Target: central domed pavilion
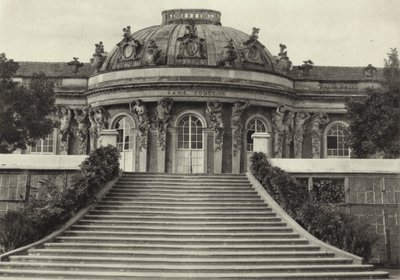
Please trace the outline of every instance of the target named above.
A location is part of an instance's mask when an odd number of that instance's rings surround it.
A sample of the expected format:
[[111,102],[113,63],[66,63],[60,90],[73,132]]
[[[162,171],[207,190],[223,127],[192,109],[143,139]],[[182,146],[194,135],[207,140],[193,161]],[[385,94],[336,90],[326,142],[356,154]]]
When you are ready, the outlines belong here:
[[349,150],[344,140],[346,124],[345,98],[365,95],[367,87],[377,84],[381,71],[370,65],[366,67],[328,67],[314,66],[309,59],[302,66],[292,67],[285,45],[281,44],[279,55],[273,56],[258,39],[259,28],[254,28],[247,33],[221,25],[221,12],[202,9],[175,9],[162,12],[162,24],[134,31],[128,26],[122,29],[121,40],[107,53],[102,42],[97,43],[90,65],[81,65],[76,60],[64,65],[22,63],[18,73],[24,81],[32,70],[48,70],[45,74],[56,81],[57,103],[61,108],[58,116],[63,124],[53,135],[55,145],[51,152],[57,154],[85,154],[99,145],[110,143],[117,145],[122,153],[122,168],[127,171],[185,173],[239,173],[247,170],[249,158],[254,151],[263,151],[271,157],[282,158],[304,158],[349,157]]

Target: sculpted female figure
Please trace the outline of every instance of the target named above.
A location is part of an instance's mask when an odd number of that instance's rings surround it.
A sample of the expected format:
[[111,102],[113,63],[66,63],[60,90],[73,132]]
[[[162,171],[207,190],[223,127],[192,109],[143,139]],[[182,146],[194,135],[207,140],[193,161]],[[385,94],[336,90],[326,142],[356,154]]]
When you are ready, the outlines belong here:
[[284,105],[279,105],[276,109],[276,110],[273,114],[273,119],[272,117],[273,122],[274,138],[274,154],[276,158],[282,158],[283,143],[283,139],[285,131],[285,128],[283,123],[284,115],[286,110],[286,106]]
[[207,104],[206,114],[210,122],[210,127],[214,129],[215,135],[215,143],[216,147],[215,149],[216,151],[221,150],[223,141],[224,127],[223,121],[222,118],[222,103],[217,100],[215,101],[208,101]]
[[60,129],[59,127],[60,137],[59,135],[60,141],[60,153],[68,153],[68,142],[69,140],[71,115],[72,115],[71,111],[72,110],[65,106],[61,106],[59,109],[58,115],[60,123]]
[[303,111],[301,111],[296,113],[296,116],[294,122],[294,157],[297,158],[302,158],[302,148],[304,135],[305,125],[306,121],[310,118],[310,114]]
[[238,102],[235,102],[232,108],[231,124],[233,140],[233,145],[234,149],[233,151],[235,155],[238,150],[240,151],[240,150],[242,143],[242,130],[243,126],[241,122],[241,117],[243,113],[244,110],[249,106],[249,102],[248,101],[244,102]]
[[329,122],[329,118],[327,114],[322,112],[318,112],[313,115],[312,120],[311,126],[312,146],[312,158],[320,158],[320,152],[321,130],[321,126],[328,123]]
[[155,118],[155,124],[157,125],[158,131],[158,143],[159,147],[163,150],[165,150],[166,140],[166,132],[168,127],[170,123],[170,112],[172,108],[173,100],[170,98],[163,98],[159,100],[157,107],[157,112]]
[[77,136],[80,141],[79,147],[81,155],[82,154],[86,154],[87,137],[88,129],[88,118],[87,120],[88,114],[88,109],[86,108],[77,108],[73,110],[76,122],[77,120],[78,126],[76,133]]
[[147,133],[150,126],[149,118],[148,117],[146,108],[142,100],[138,99],[137,101],[134,101],[130,103],[130,109],[131,111],[135,116],[138,120],[138,127],[140,143],[139,150],[142,150],[142,148],[147,149],[147,137],[148,133]]
[[285,158],[289,158],[290,156],[290,146],[293,140],[294,124],[294,112],[292,111],[287,111],[287,113],[283,121],[284,135],[283,144],[284,142],[284,156]]

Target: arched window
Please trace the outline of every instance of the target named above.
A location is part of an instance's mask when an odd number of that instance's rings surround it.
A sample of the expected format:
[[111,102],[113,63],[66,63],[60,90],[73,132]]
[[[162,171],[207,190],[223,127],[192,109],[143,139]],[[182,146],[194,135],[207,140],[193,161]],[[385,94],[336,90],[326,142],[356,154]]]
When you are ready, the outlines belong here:
[[253,151],[253,142],[252,135],[256,132],[267,132],[266,127],[266,126],[263,121],[258,118],[253,118],[253,119],[249,121],[246,128],[247,130],[247,151]]
[[177,164],[177,169],[178,173],[204,173],[204,161],[203,126],[202,122],[196,115],[192,114],[186,114],[180,118],[177,124],[178,139]]
[[329,127],[326,133],[326,153],[327,157],[349,157],[350,153],[349,151],[349,147],[346,143],[345,138],[345,133],[346,127],[344,124],[340,123],[335,123]]
[[114,127],[118,133],[117,140],[117,147],[119,151],[123,151],[132,150],[133,148],[133,131],[134,125],[133,121],[131,117],[124,115],[126,116],[122,116],[115,124]]

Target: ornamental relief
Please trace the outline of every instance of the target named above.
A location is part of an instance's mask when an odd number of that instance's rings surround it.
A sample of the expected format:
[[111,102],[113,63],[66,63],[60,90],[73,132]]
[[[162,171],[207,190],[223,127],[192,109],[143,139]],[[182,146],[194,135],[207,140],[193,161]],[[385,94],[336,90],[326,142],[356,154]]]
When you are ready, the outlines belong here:
[[198,36],[197,28],[195,25],[194,21],[191,21],[189,25],[186,26],[185,33],[183,36],[178,38],[177,41],[180,42],[178,54],[176,59],[205,59],[207,54],[206,53],[206,44],[205,39]]
[[358,85],[357,83],[347,82],[320,82],[319,85],[320,89],[323,90],[356,90],[358,89]]
[[117,62],[122,62],[139,60],[139,53],[141,52],[143,45],[140,41],[132,37],[131,31],[131,27],[127,26],[126,28],[123,28],[123,40],[119,43],[117,45],[119,48],[120,54],[118,60],[117,58]]

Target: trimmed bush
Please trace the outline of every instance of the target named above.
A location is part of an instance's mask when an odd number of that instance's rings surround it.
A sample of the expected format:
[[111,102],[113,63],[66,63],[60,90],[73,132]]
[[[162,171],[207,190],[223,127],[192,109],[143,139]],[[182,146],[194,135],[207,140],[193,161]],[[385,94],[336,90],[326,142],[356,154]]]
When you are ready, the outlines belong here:
[[0,221],[0,245],[3,251],[9,251],[41,239],[61,226],[81,209],[95,202],[95,197],[98,192],[105,184],[118,176],[120,171],[119,166],[119,161],[120,155],[118,149],[110,145],[108,146],[99,148],[91,152],[88,157],[80,164],[80,174],[74,178],[72,184],[66,187],[61,192],[55,184],[49,181],[42,182],[44,185],[45,191],[40,192],[36,197],[30,197],[28,203],[22,208],[18,210],[8,212]]
[[[373,245],[377,240],[377,236],[369,225],[358,220],[356,216],[346,213],[339,208],[338,204],[332,203],[333,202],[343,201],[343,188],[342,183],[331,180],[325,180],[314,186],[315,191],[310,202],[307,187],[293,178],[287,173],[281,169],[271,165],[264,153],[254,153],[251,159],[251,172],[280,206],[295,220],[314,236],[323,241],[344,250],[363,257],[365,262],[370,259]],[[329,190],[325,193],[324,186],[329,186]]]

